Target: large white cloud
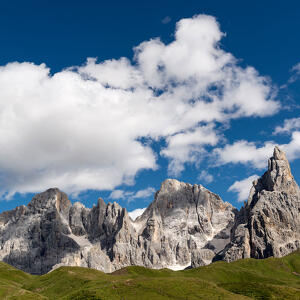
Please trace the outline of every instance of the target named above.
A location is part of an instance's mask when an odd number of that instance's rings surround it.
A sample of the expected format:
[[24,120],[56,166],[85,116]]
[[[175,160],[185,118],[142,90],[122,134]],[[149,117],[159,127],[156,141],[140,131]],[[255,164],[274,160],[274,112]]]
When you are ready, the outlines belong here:
[[[206,145],[215,145],[218,139],[214,124],[245,116],[264,116],[273,114],[278,111],[279,105],[272,97],[272,88],[267,79],[261,76],[251,67],[241,68],[233,56],[220,48],[219,42],[223,35],[215,18],[203,15],[181,20],[177,23],[174,42],[165,44],[157,38],[142,43],[136,47],[133,61],[124,58],[99,62],[89,58],[84,66],[68,68],[52,75],[46,66],[27,63],[11,63],[0,68],[0,191],[10,195],[16,192],[35,192],[53,186],[57,186],[69,192],[79,192],[86,189],[112,189],[121,184],[132,184],[138,171],[142,169],[156,169],[156,155],[148,144],[142,144],[141,138],[152,140],[166,139],[167,147],[161,153],[170,159],[170,170],[180,172],[186,162],[194,163],[198,153],[202,153]],[[211,131],[206,142],[199,137],[207,133],[209,127]]]

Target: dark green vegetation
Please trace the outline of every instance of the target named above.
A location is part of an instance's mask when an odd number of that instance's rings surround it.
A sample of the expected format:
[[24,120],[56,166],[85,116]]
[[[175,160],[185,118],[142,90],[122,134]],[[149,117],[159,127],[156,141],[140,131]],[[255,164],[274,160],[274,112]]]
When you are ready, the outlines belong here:
[[95,270],[76,267],[62,267],[42,276],[32,276],[0,262],[0,299],[52,299],[71,300],[122,299],[126,300],[133,299],[180,299],[184,300],[203,299],[300,299],[300,250],[283,258],[270,258],[262,260],[246,259],[231,263],[219,262],[200,268],[176,272],[169,270],[152,270],[141,267],[128,267],[110,274],[106,274]]

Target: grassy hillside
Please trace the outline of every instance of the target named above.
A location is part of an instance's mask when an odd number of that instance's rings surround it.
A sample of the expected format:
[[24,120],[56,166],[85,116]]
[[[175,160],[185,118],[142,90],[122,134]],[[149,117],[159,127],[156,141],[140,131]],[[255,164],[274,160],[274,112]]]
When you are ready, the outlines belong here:
[[133,299],[180,299],[184,300],[203,299],[300,299],[300,253],[299,251],[283,258],[270,258],[262,260],[247,259],[228,264],[224,262],[219,262],[200,268],[182,271],[160,270],[152,270],[141,267],[128,267],[111,274],[106,274],[95,270],[76,267],[62,267],[48,274],[41,276],[33,276],[25,273],[3,263],[0,263],[0,299],[52,299],[71,300],[122,299],[126,300]]

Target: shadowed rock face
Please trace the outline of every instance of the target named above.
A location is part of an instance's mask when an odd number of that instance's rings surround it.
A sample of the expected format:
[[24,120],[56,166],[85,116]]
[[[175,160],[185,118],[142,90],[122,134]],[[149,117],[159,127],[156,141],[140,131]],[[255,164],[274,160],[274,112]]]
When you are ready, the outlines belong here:
[[2,260],[10,264],[27,272],[35,274],[42,274],[51,270],[53,265],[61,260],[67,252],[71,253],[76,251],[80,248],[75,241],[69,236],[71,232],[66,219],[71,204],[66,195],[57,189],[50,189],[45,192],[34,197],[27,207],[23,206],[18,207],[14,210],[0,214],[0,256]]
[[273,156],[268,160],[268,169],[261,178],[253,182],[248,201],[238,214],[232,232],[232,240],[215,258],[215,260],[220,259],[231,261],[238,259],[250,257],[257,258],[265,258],[271,256],[280,257],[288,254],[300,248],[300,193],[299,188],[292,175],[289,163],[283,151],[275,147]]
[[43,274],[62,265],[90,267],[106,272],[110,272],[129,265],[138,265],[154,268],[162,268],[167,267],[175,269],[205,265],[214,260],[222,259],[228,261],[249,257],[261,258],[271,256],[282,256],[300,248],[300,232],[299,207],[300,195],[299,188],[291,174],[290,167],[284,153],[276,147],[273,156],[269,161],[268,171],[259,179],[254,182],[248,201],[239,212],[228,203],[223,202],[219,196],[209,191],[201,185],[192,185],[172,179],[165,180],[155,195],[155,199],[136,221],[132,221],[126,210],[115,203],[106,203],[100,198],[96,206],[90,209],[78,202],[72,205],[66,194],[55,188],[36,195],[27,206],[20,206],[13,210],[0,214],[0,259],[20,269],[33,274]]

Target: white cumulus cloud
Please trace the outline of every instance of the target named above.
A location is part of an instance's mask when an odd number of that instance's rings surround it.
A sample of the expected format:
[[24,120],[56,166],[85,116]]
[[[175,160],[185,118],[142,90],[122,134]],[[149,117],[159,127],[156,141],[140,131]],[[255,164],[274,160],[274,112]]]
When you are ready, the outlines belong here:
[[[218,141],[218,132],[214,130],[216,122],[227,122],[231,119],[248,116],[258,116],[262,117],[276,113],[281,105],[274,100],[271,83],[251,67],[241,68],[232,54],[221,49],[220,42],[223,35],[215,18],[207,15],[200,15],[180,20],[176,26],[174,42],[165,45],[159,38],[146,41],[135,47],[133,61],[127,58],[113,59],[100,62],[93,58],[88,59],[85,65],[79,67],[73,66],[51,75],[50,70],[44,64],[38,65],[31,63],[10,63],[0,68],[0,194],[12,195],[16,192],[24,193],[41,191],[51,186],[56,186],[68,192],[77,193],[87,189],[110,190],[122,184],[133,184],[135,176],[141,169],[157,169],[156,158],[158,154],[151,149],[151,143],[143,144],[142,137],[151,140],[166,140],[167,145],[160,153],[170,160],[170,172],[178,173],[183,170],[185,163],[197,163],[198,159],[205,151],[206,146],[214,146]],[[207,134],[207,140],[201,138]]]
[[238,201],[241,202],[247,200],[249,195],[250,190],[252,186],[252,182],[260,176],[257,175],[253,175],[240,181],[236,181],[229,187],[228,191],[230,191],[238,194]]
[[232,144],[228,144],[221,148],[214,149],[214,154],[217,160],[217,165],[224,165],[230,163],[236,164],[239,163],[258,169],[262,169],[266,168],[267,164],[268,158],[272,156],[275,145],[280,147],[286,153],[287,157],[290,161],[300,158],[300,131],[294,131],[291,136],[290,142],[286,144],[277,144],[271,141],[266,141],[263,146],[258,146],[253,142],[249,142],[244,140],[238,141]]
[[218,148],[213,151],[218,157],[217,163],[221,165],[231,163],[235,163],[233,164],[239,163],[251,166],[258,169],[262,169],[266,167],[268,158],[272,155],[274,147],[276,144],[272,142],[266,142],[262,147],[256,146],[255,142],[250,142],[243,140],[236,142],[232,144],[228,144],[223,148]]

